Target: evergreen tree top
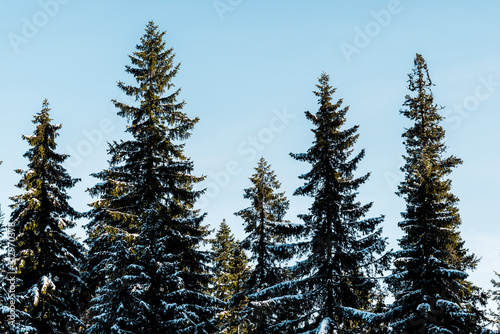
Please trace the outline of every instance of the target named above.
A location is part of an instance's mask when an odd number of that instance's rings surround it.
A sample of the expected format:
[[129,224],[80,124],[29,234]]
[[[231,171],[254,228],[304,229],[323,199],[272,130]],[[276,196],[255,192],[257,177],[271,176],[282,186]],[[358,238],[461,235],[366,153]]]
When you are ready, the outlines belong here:
[[[52,215],[62,215],[65,217],[77,218],[81,215],[68,205],[68,201],[71,197],[65,193],[65,190],[74,186],[81,179],[71,178],[62,165],[69,155],[56,153],[55,150],[57,146],[55,140],[58,135],[57,131],[61,128],[60,124],[51,124],[49,101],[44,100],[42,106],[42,110],[34,116],[33,122],[36,126],[33,135],[23,135],[23,139],[27,140],[31,147],[23,156],[29,159],[28,166],[29,170],[25,171],[19,169],[15,171],[23,177],[16,186],[26,191],[24,194],[11,197],[14,202],[10,207],[16,210],[12,213],[13,217],[19,214],[18,210],[29,208],[36,208],[40,206],[42,199],[46,198],[50,200],[50,211]],[[70,226],[74,226],[74,222],[66,221]]]
[[324,72],[323,71],[318,80],[318,84],[315,85],[318,89],[317,91],[313,91],[313,94],[318,97],[319,97],[318,102],[321,106],[320,110],[327,110],[327,108],[331,107],[332,95],[335,93],[336,89],[329,84],[330,79],[329,75]]
[[236,244],[235,238],[231,231],[231,230],[225,219],[221,223],[218,232],[216,232],[215,239],[212,239],[212,247],[215,252],[221,251],[229,248]]
[[420,54],[417,54],[414,62],[414,66],[412,73],[408,74],[408,89],[416,95],[413,96],[409,94],[405,96],[405,101],[403,105],[405,109],[401,110],[402,114],[411,120],[416,122],[414,127],[405,132],[402,136],[406,138],[406,143],[410,146],[420,146],[424,148],[429,148],[439,153],[445,152],[446,147],[439,142],[444,138],[445,133],[443,129],[439,124],[443,117],[437,112],[443,108],[434,103],[434,97],[430,88],[434,85],[430,78],[426,62]]
[[[250,245],[250,241],[254,238],[264,240],[273,244],[288,236],[289,231],[291,224],[284,217],[289,207],[289,201],[286,197],[284,192],[277,192],[281,186],[276,174],[269,164],[262,156],[254,169],[255,173],[249,178],[252,184],[251,187],[244,189],[244,193],[243,198],[251,200],[251,206],[239,211],[234,214],[240,216],[245,222],[245,231],[251,234],[242,242],[244,248],[264,247],[262,245],[258,246],[256,244]],[[277,227],[281,232],[274,231]]]
[[[151,21],[147,26],[141,42],[130,56],[132,65],[126,65],[126,72],[132,74],[137,84],[129,85],[119,81],[118,87],[138,102],[130,105],[116,100],[111,100],[119,110],[118,115],[125,118],[130,122],[126,130],[134,139],[111,144],[109,151],[111,157],[110,164],[112,169],[93,175],[105,181],[112,174],[114,179],[121,179],[123,191],[137,192],[143,198],[139,201],[147,207],[147,203],[154,203],[157,199],[166,200],[172,196],[172,191],[178,199],[185,197],[175,205],[187,204],[190,208],[200,192],[191,192],[193,184],[204,178],[190,175],[194,165],[184,154],[184,141],[188,138],[199,118],[189,118],[182,110],[185,101],[177,102],[180,89],[174,89],[173,79],[178,71],[180,64],[175,65],[173,49],[165,49],[164,33]],[[175,188],[165,182],[171,175],[177,175]],[[94,196],[104,189],[98,185],[89,191]]]
[[[276,192],[274,191],[280,189],[281,185],[275,173],[271,168],[271,166],[262,156],[258,163],[257,167],[254,168],[255,173],[249,178],[253,185],[253,187],[247,188],[243,197],[252,201],[252,205],[257,211],[261,211],[264,216],[262,218],[270,222],[281,221],[284,217],[285,212],[289,206],[289,202],[286,198],[284,192]],[[256,217],[249,215],[241,215],[246,221],[255,219]],[[262,213],[255,212],[258,215]]]
[[[316,84],[317,90],[312,93],[318,97],[318,102],[320,106],[316,117],[328,119],[329,118],[335,117],[337,120],[342,121],[339,126],[343,125],[345,121],[345,116],[349,108],[349,106],[342,108],[338,108],[343,104],[343,99],[339,98],[335,104],[332,103],[332,95],[336,92],[336,88],[332,87],[329,82],[330,80],[330,76],[324,72],[320,76],[318,80],[318,84]],[[306,116],[311,114],[308,112],[306,112]],[[312,119],[308,117],[308,119],[314,120]]]
[[[424,180],[435,180],[443,185],[442,194],[448,193],[451,188],[451,181],[438,179],[451,173],[452,168],[462,163],[462,160],[454,156],[442,157],[447,149],[443,141],[446,132],[439,123],[443,119],[438,111],[443,108],[435,104],[431,88],[433,84],[430,78],[426,62],[422,56],[417,53],[414,62],[414,67],[409,76],[408,90],[416,95],[405,95],[404,109],[399,112],[414,122],[413,126],[407,129],[402,135],[408,153],[404,157],[406,164],[401,170],[411,176],[400,185],[398,195],[405,195],[410,191],[413,183],[420,183]],[[454,204],[459,200],[455,197],[448,197]]]
[[22,138],[27,141],[32,148],[23,156],[29,159],[36,158],[34,161],[30,161],[29,167],[32,168],[39,166],[38,164],[49,159],[53,159],[57,162],[62,162],[68,156],[63,154],[54,154],[52,151],[56,149],[56,144],[55,139],[59,134],[56,132],[61,128],[61,124],[52,124],[49,113],[50,109],[48,100],[46,98],[42,104],[42,110],[34,115],[32,122],[36,125],[33,135],[22,135]]
[[137,107],[131,106],[113,100],[115,106],[121,110],[117,114],[132,121],[127,131],[131,133],[137,138],[146,137],[145,129],[155,128],[158,136],[166,136],[171,140],[183,140],[188,138],[191,130],[199,118],[189,119],[181,110],[186,102],[177,102],[178,96],[181,91],[180,87],[167,96],[163,95],[175,87],[172,80],[178,72],[181,63],[175,65],[173,48],[165,49],[164,33],[151,20],[147,25],[145,33],[141,38],[141,44],[136,46],[136,51],[129,55],[132,65],[126,65],[126,72],[132,74],[137,82],[138,86],[127,85],[119,80],[118,85],[126,94],[135,98],[141,104]]
[[[349,160],[352,153],[352,148],[355,144],[359,136],[357,132],[359,126],[355,125],[349,128],[343,128],[349,108],[348,106],[342,107],[343,99],[338,99],[336,103],[332,103],[332,94],[337,90],[329,84],[330,78],[326,73],[322,73],[318,81],[317,88],[313,93],[319,97],[318,101],[319,107],[317,113],[305,112],[306,118],[310,120],[313,124],[314,139],[313,144],[306,153],[290,154],[294,159],[311,163],[314,167],[308,172],[298,177],[309,182],[294,191],[294,195],[308,195],[313,196],[322,187],[328,188],[331,183],[350,189],[351,185],[356,188],[368,179],[370,173],[354,179],[353,172],[366,153],[362,148],[359,153]],[[323,196],[333,196],[332,193],[325,192]]]

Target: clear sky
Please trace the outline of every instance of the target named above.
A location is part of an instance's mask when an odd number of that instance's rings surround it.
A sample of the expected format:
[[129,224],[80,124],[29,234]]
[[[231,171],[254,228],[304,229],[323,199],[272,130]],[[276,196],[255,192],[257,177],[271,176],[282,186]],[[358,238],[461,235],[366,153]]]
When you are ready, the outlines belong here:
[[[407,75],[412,69],[415,53],[421,53],[428,62],[437,103],[444,106],[446,141],[450,153],[462,158],[464,163],[452,173],[453,191],[460,199],[459,207],[463,222],[461,229],[467,247],[483,260],[470,279],[488,289],[494,270],[500,270],[499,224],[497,210],[500,198],[498,168],[500,84],[499,3],[492,1],[471,2],[459,1],[267,1],[251,0],[149,1],[42,0],[38,1],[0,1],[0,98],[1,104],[0,191],[1,208],[10,216],[9,197],[19,192],[14,186],[20,179],[13,169],[25,168],[27,161],[22,156],[29,147],[20,135],[33,133],[32,116],[41,110],[42,100],[47,98],[51,105],[54,122],[63,124],[58,141],[58,152],[72,154],[66,165],[72,176],[83,180],[70,192],[75,209],[85,211],[91,199],[85,190],[97,182],[89,174],[107,167],[106,142],[124,138],[125,122],[116,115],[110,99],[131,102],[115,85],[118,80],[131,82],[132,78],[124,70],[149,20],[153,20],[166,34],[166,45],[175,49],[177,61],[182,63],[174,83],[182,89],[181,96],[186,102],[185,113],[201,118],[186,146],[187,153],[194,161],[196,174],[208,175],[202,186],[209,190],[199,204],[207,214],[205,222],[215,229],[224,217],[239,239],[244,237],[241,219],[232,214],[250,204],[241,197],[260,156],[264,156],[276,172],[291,202],[287,219],[297,222],[296,214],[305,213],[311,200],[292,196],[293,190],[302,184],[297,176],[309,170],[309,165],[292,160],[287,154],[303,152],[312,144],[311,124],[304,117],[304,110],[317,111],[317,102],[312,93],[322,70],[331,75],[331,85],[338,88],[334,98],[344,98],[344,105],[349,105],[348,125],[360,124],[357,151],[366,148],[366,158],[361,162],[358,175],[371,171],[371,177],[360,190],[359,199],[363,202],[375,201],[370,216],[385,214],[384,231],[394,249],[401,232],[397,225],[405,202],[393,193],[401,177],[399,169],[404,151],[401,134],[409,124],[399,112],[405,96]],[[75,231],[84,239],[82,228]]]

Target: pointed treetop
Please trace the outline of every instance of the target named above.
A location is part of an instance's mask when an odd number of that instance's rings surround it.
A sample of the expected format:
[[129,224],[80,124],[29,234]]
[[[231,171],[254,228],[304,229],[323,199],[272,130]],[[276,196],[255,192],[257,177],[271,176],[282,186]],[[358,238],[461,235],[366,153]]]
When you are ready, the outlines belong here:
[[231,230],[225,219],[224,218],[220,225],[219,229],[216,234],[216,239],[222,240],[224,244],[232,244],[235,242],[235,238],[233,234],[232,235]]
[[409,77],[412,78],[418,77],[420,80],[414,81],[410,81],[410,85],[414,84],[413,85],[425,82],[427,82],[428,85],[432,85],[432,81],[430,79],[428,70],[426,62],[422,55],[421,55],[417,53],[415,59],[414,58],[414,63],[415,69],[414,67],[413,73],[409,74]]
[[321,105],[330,106],[331,99],[331,95],[336,91],[336,88],[333,88],[329,83],[329,75],[324,72],[323,71],[318,80],[320,82],[315,86],[317,87],[319,91],[313,91],[314,94],[319,97],[318,101]]
[[[42,103],[42,110],[37,114],[40,115],[46,116],[48,117],[50,109],[48,100],[46,99],[44,99]],[[35,123],[35,121],[33,121],[31,122]]]
[[421,93],[427,92],[432,98],[432,93],[428,87],[434,86],[430,78],[426,62],[422,55],[417,53],[414,62],[414,67],[411,73],[408,74],[408,87],[410,91],[417,91]]
[[46,145],[51,149],[55,149],[57,145],[54,140],[59,134],[55,132],[61,128],[61,124],[51,124],[52,119],[50,117],[50,109],[48,100],[45,98],[42,104],[42,109],[36,114],[33,117],[32,123],[38,124],[33,134],[29,136],[25,135],[22,135],[22,138],[27,141],[28,141],[31,146],[35,146],[37,143],[41,143],[42,141],[46,141]]

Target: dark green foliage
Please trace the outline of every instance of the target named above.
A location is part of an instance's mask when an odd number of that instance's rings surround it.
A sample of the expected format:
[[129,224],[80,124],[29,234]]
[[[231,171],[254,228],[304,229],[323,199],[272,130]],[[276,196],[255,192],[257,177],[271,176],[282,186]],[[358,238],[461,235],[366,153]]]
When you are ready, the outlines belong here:
[[177,102],[180,88],[167,95],[174,86],[172,82],[179,68],[179,64],[174,65],[174,50],[165,48],[164,32],[160,32],[153,22],[149,22],[140,43],[130,57],[133,66],[126,66],[126,71],[136,79],[136,86],[119,82],[118,86],[137,101],[136,105],[129,105],[116,101],[112,101],[119,110],[118,115],[129,120],[127,131],[133,139],[111,144],[109,148],[110,168],[93,175],[102,181],[89,191],[98,200],[92,204],[91,221],[87,226],[89,237],[88,277],[95,292],[91,309],[90,333],[208,333],[216,330],[212,323],[215,312],[216,300],[206,294],[209,280],[208,269],[209,253],[198,249],[205,241],[207,230],[201,223],[204,217],[192,208],[202,192],[193,190],[193,185],[203,179],[192,175],[193,163],[183,153],[183,141],[189,137],[190,133],[198,119],[189,117],[181,111],[185,102]]
[[237,302],[233,302],[232,298],[243,290],[244,283],[249,277],[250,269],[248,265],[248,258],[235,238],[225,220],[223,220],[217,233],[215,239],[211,240],[213,256],[213,271],[214,276],[211,280],[212,288],[212,295],[216,298],[227,303],[227,305],[224,310],[219,316],[219,326],[221,329],[221,333],[233,334],[235,333],[242,334],[249,333],[244,325],[237,322],[240,313],[246,304],[246,300],[244,299]]
[[52,124],[49,115],[49,104],[45,99],[42,111],[35,116],[33,122],[37,125],[33,135],[23,137],[31,147],[24,156],[29,160],[27,171],[16,170],[22,177],[17,187],[25,192],[11,198],[13,211],[10,219],[15,235],[14,245],[15,253],[14,267],[19,281],[16,291],[18,302],[16,308],[29,314],[29,318],[22,321],[21,325],[31,326],[36,330],[32,333],[76,333],[81,327],[79,303],[80,294],[84,287],[80,271],[77,265],[82,255],[83,248],[73,237],[66,234],[65,230],[75,226],[74,219],[80,216],[68,203],[69,197],[65,192],[79,180],[70,177],[62,165],[68,155],[55,153],[57,132],[62,126]]
[[447,148],[444,143],[445,132],[439,124],[442,119],[438,112],[431,89],[432,83],[430,79],[425,61],[418,53],[415,59],[413,72],[409,74],[408,87],[412,95],[407,95],[401,113],[412,121],[412,126],[403,133],[404,142],[406,147],[405,164],[401,169],[406,175],[399,188],[398,195],[406,200],[406,211],[402,213],[403,221],[399,223],[405,235],[399,240],[401,250],[395,253],[394,271],[387,281],[395,297],[395,301],[388,314],[389,323],[393,333],[475,333],[480,331],[481,312],[476,308],[476,304],[484,302],[484,298],[479,289],[466,280],[468,275],[466,271],[475,268],[478,260],[465,249],[458,228],[461,222],[457,207],[458,198],[451,193],[451,180],[447,178],[453,168],[462,162],[455,156],[443,157]]
[[272,327],[274,333],[317,333],[362,333],[367,332],[377,319],[370,311],[374,309],[379,287],[375,275],[380,274],[387,267],[388,257],[383,254],[387,243],[381,236],[381,229],[377,226],[382,222],[382,218],[362,219],[371,207],[371,203],[363,205],[356,201],[357,190],[367,179],[369,175],[356,178],[353,174],[364,155],[364,150],[351,158],[352,149],[358,137],[357,133],[358,125],[344,130],[348,107],[341,108],[342,100],[332,103],[332,95],[336,90],[329,85],[329,76],[323,73],[319,79],[318,90],[313,93],[318,97],[319,109],[316,115],[306,111],[306,118],[313,122],[314,143],[307,153],[291,154],[294,159],[311,164],[311,170],[299,177],[305,181],[304,185],[296,190],[295,194],[313,198],[313,203],[307,214],[300,215],[305,224],[304,241],[296,245],[297,251],[304,256],[291,269],[293,280],[278,285],[274,290],[283,290],[287,293],[274,301],[283,308],[290,311],[287,319]]
[[247,297],[250,302],[244,310],[240,321],[250,324],[253,332],[264,332],[272,319],[270,319],[278,310],[268,310],[258,306],[259,302],[266,298],[259,293],[265,289],[271,287],[285,279],[286,273],[283,269],[283,263],[292,256],[284,242],[300,232],[300,226],[296,226],[283,219],[289,206],[289,202],[283,192],[276,192],[281,185],[271,167],[262,157],[255,169],[255,174],[250,177],[252,187],[245,189],[244,198],[250,200],[252,205],[234,214],[243,218],[245,226],[245,230],[248,234],[241,244],[243,248],[251,251],[251,259],[255,264],[250,276],[246,283],[244,289],[235,299]]

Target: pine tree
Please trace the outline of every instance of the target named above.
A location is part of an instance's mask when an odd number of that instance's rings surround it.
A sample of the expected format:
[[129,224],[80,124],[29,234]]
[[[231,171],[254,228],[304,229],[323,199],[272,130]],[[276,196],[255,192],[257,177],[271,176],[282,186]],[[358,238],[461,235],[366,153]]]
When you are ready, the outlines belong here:
[[79,297],[84,288],[78,263],[82,255],[83,247],[71,236],[64,231],[75,226],[75,219],[81,216],[68,203],[69,197],[65,190],[72,188],[78,180],[70,177],[62,165],[68,156],[56,153],[56,138],[61,125],[51,123],[49,103],[44,99],[42,110],[33,117],[36,128],[33,135],[23,137],[31,147],[24,156],[29,160],[27,171],[16,170],[22,177],[17,187],[25,192],[11,198],[13,211],[10,219],[15,237],[13,244],[15,253],[13,264],[19,284],[16,288],[16,294],[19,299],[16,308],[29,314],[29,318],[20,325],[34,327],[33,333],[77,333],[83,324],[80,320]]
[[392,333],[475,333],[480,331],[481,312],[475,307],[484,297],[477,288],[467,281],[467,271],[475,268],[478,260],[464,248],[464,243],[458,230],[461,222],[457,206],[458,198],[451,193],[451,180],[447,178],[454,167],[461,163],[460,159],[454,156],[444,157],[446,150],[444,142],[445,131],[439,124],[442,119],[438,112],[431,89],[432,84],[424,58],[417,53],[414,63],[414,70],[409,74],[408,87],[412,94],[407,95],[401,113],[412,121],[412,126],[403,133],[404,143],[406,147],[405,164],[401,170],[406,174],[398,189],[398,195],[406,200],[406,210],[402,214],[403,220],[399,224],[405,234],[399,241],[401,250],[395,253],[394,269],[392,274],[387,280],[396,299],[387,315]]
[[231,232],[229,225],[223,220],[215,237],[211,242],[213,255],[213,272],[214,276],[210,282],[213,286],[212,295],[222,301],[227,303],[226,309],[219,315],[219,322],[222,333],[232,334],[236,333],[241,334],[249,333],[244,325],[237,323],[239,315],[243,308],[247,304],[245,300],[233,303],[233,296],[239,293],[243,290],[244,284],[248,278],[250,270],[248,263],[248,259],[245,253],[242,249],[239,243]]
[[311,163],[311,170],[299,177],[306,182],[293,194],[312,197],[313,201],[308,213],[299,215],[305,224],[302,242],[297,243],[298,253],[304,255],[291,270],[293,280],[281,284],[288,293],[268,302],[281,304],[281,308],[288,310],[288,318],[272,327],[270,333],[362,333],[369,332],[377,317],[371,312],[374,308],[379,286],[377,278],[388,265],[389,258],[385,253],[386,241],[381,236],[382,231],[379,225],[384,217],[363,219],[373,203],[362,205],[356,201],[357,189],[368,179],[369,174],[356,178],[353,174],[364,155],[364,150],[350,159],[357,136],[358,125],[343,130],[348,107],[341,108],[342,99],[332,104],[332,95],[336,90],[329,85],[329,76],[323,73],[319,79],[318,90],[313,93],[319,98],[319,111],[315,114],[306,111],[306,118],[314,123],[314,143],[307,153],[291,154],[296,160]]
[[243,297],[248,298],[249,302],[243,311],[240,321],[249,324],[253,333],[266,333],[269,325],[274,321],[273,316],[278,314],[278,309],[265,309],[256,305],[265,298],[260,292],[284,280],[287,272],[283,269],[283,263],[293,256],[283,244],[300,232],[300,227],[284,219],[289,206],[289,201],[285,196],[284,192],[277,192],[281,186],[275,173],[265,159],[261,157],[254,173],[250,179],[253,186],[244,190],[244,198],[252,201],[250,206],[234,214],[243,218],[247,236],[241,243],[242,247],[251,252],[251,259],[255,264],[242,292],[235,296],[235,301]]
[[208,333],[216,330],[213,324],[215,312],[216,300],[207,294],[209,279],[208,271],[209,253],[198,248],[205,242],[208,231],[201,223],[204,217],[193,208],[195,202],[202,192],[193,190],[193,186],[204,178],[192,175],[193,163],[183,154],[184,143],[199,118],[189,118],[182,110],[185,102],[176,102],[181,89],[171,90],[174,86],[172,80],[178,72],[179,64],[175,65],[173,49],[165,49],[164,32],[160,32],[153,22],[149,22],[139,45],[130,57],[133,66],[126,66],[126,72],[133,75],[136,80],[136,86],[118,82],[118,87],[137,101],[137,105],[130,105],[114,100],[114,104],[119,110],[118,115],[127,119],[129,123],[126,130],[131,136],[130,140],[112,143],[109,148],[110,167],[101,172],[93,175],[102,181],[90,190],[91,195],[99,199],[91,204],[90,223],[86,226],[89,236],[88,276],[96,278],[89,283],[95,293],[90,310],[91,323],[87,333]]

